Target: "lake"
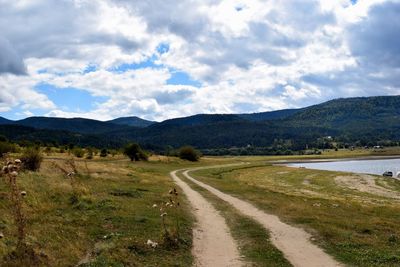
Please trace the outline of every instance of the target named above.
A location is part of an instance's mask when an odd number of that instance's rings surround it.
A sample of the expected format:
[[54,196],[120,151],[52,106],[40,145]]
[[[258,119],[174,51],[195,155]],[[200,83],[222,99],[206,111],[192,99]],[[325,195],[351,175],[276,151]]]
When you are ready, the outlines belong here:
[[303,167],[311,169],[325,170],[334,171],[339,171],[359,173],[373,174],[382,175],[386,171],[392,171],[395,176],[400,170],[400,159],[398,158],[396,159],[387,159],[365,160],[349,160],[343,161],[321,162],[293,163],[287,165],[289,166],[294,167]]

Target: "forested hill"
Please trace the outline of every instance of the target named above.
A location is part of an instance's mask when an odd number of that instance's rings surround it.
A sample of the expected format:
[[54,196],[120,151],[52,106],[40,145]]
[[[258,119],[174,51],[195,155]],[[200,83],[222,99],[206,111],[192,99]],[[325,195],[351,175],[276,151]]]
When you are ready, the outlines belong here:
[[400,126],[400,96],[388,96],[384,97],[374,97],[337,99],[303,109],[285,119],[285,123],[305,126],[310,125],[317,125],[330,128],[334,128],[349,129],[371,127],[375,128],[377,127],[390,128]]
[[177,147],[188,144],[201,148],[223,148],[252,146],[257,147],[284,146],[289,149],[303,149],[307,145],[316,144],[322,137],[331,136],[338,142],[357,142],[362,143],[382,141],[400,141],[400,96],[374,97],[338,99],[305,108],[252,114],[203,114],[187,117],[168,120],[159,123],[150,121],[147,127],[134,127],[113,122],[105,122],[83,119],[66,119],[35,117],[11,123],[30,127],[28,132],[26,128],[10,127],[10,121],[0,119],[0,134],[5,135],[12,140],[31,140],[64,144],[70,142],[78,142],[82,146],[88,145],[121,146],[130,141],[135,141],[139,142],[147,147],[159,150],[168,146]]
[[[127,126],[118,125],[113,123],[81,118],[62,118],[40,117],[30,117],[25,119],[17,121],[10,122],[15,125],[18,125],[40,129],[57,130],[74,132],[86,134],[98,134],[107,132],[119,129],[125,128]],[[8,121],[7,124],[11,124]]]
[[115,119],[107,121],[107,122],[121,125],[132,126],[141,128],[149,126],[156,123],[155,121],[151,121],[140,118],[135,116],[130,116],[132,117],[122,117]]
[[236,114],[240,117],[247,120],[252,121],[256,121],[260,122],[261,121],[274,120],[283,119],[288,117],[296,113],[301,111],[303,109],[283,109],[285,110],[281,110],[266,112],[255,113],[247,114]]

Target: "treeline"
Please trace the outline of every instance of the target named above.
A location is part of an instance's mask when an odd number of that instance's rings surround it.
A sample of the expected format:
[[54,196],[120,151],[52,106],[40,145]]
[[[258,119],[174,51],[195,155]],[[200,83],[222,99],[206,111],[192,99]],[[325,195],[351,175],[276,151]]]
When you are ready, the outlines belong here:
[[[125,155],[132,161],[147,161],[152,154],[157,152],[143,149],[138,143],[129,143],[118,149],[111,149],[103,148],[101,149],[93,147],[82,147],[71,144],[63,146],[55,145],[44,145],[40,142],[35,142],[25,141],[17,143],[10,141],[5,137],[0,135],[0,159],[10,153],[27,153],[27,158],[33,158],[40,159],[42,154],[45,154],[49,156],[54,153],[59,153],[63,154],[65,153],[78,158],[84,158],[90,160],[96,157],[103,158],[110,157],[114,157],[117,155]],[[202,155],[200,151],[191,146],[182,146],[181,148],[175,149],[171,147],[166,148],[164,151],[157,153],[159,154],[171,157],[178,157],[185,160],[194,161],[198,161]],[[29,163],[29,159],[25,160]]]
[[[64,120],[52,118],[40,121],[37,128],[14,125],[0,125],[0,134],[5,135],[8,139],[21,145],[33,143],[45,146],[59,147],[73,144],[78,147],[91,147],[99,149],[117,150],[130,142],[138,142],[144,149],[158,153],[164,153],[167,147],[174,149],[187,145],[200,149],[204,154],[217,155],[266,155],[297,154],[310,149],[330,149],[334,148],[382,145],[390,146],[399,144],[400,136],[400,96],[391,96],[389,97],[379,97],[338,99],[318,105],[296,110],[267,113],[240,115],[205,114],[169,120],[142,128],[123,126],[115,126],[94,121],[81,120],[77,121],[68,121],[76,132],[63,131],[58,129],[66,129]],[[38,127],[54,127],[48,130]],[[88,131],[91,129],[99,129],[99,131]]]

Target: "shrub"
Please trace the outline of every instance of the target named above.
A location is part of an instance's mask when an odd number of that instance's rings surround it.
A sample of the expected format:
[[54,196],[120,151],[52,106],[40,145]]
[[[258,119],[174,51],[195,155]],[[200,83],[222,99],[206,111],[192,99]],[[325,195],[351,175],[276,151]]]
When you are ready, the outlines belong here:
[[107,157],[108,151],[106,149],[102,149],[100,153],[100,157]]
[[41,163],[43,159],[42,153],[41,152],[39,148],[31,147],[25,149],[22,155],[21,160],[23,164],[23,168],[27,170],[36,171],[40,168]]
[[46,147],[44,150],[44,151],[48,156],[52,151],[51,147]]
[[190,146],[184,146],[179,149],[179,157],[182,159],[192,161],[198,161],[200,157],[200,152],[192,147]]
[[12,152],[16,152],[16,146],[14,144],[2,141],[0,141],[0,156],[1,158],[4,154]]
[[84,156],[85,152],[82,148],[77,147],[73,149],[72,152],[76,157],[81,158]]
[[130,143],[132,144],[128,144],[124,149],[124,151],[123,153],[130,158],[131,161],[138,161],[142,160],[146,161],[148,160],[148,156],[146,152],[143,150],[142,149],[139,144],[135,143]]
[[114,149],[110,150],[109,152],[113,158],[115,156],[118,154],[118,151]]
[[87,148],[87,154],[86,159],[93,159],[93,153],[94,155],[93,150],[92,148],[91,148]]

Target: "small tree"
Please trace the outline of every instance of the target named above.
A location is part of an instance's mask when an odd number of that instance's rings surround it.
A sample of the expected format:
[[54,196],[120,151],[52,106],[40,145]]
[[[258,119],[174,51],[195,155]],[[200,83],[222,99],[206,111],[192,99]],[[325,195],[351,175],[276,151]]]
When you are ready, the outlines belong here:
[[33,171],[37,171],[39,169],[43,159],[42,152],[41,154],[40,148],[31,147],[27,147],[29,148],[26,148],[22,155],[21,160],[23,164],[23,168],[29,170]]
[[5,154],[11,152],[16,152],[16,146],[14,144],[4,141],[0,141],[0,157],[1,157]]
[[93,159],[93,153],[94,155],[93,150],[93,148],[90,148],[90,147],[85,150],[87,150],[87,154],[86,159]]
[[103,148],[100,153],[100,157],[107,157],[108,153],[107,149],[105,149]]
[[5,136],[1,135],[0,136],[0,142],[8,142],[8,140]]
[[78,147],[75,147],[72,151],[75,156],[79,158],[82,158],[84,156],[85,152],[82,148]]
[[179,149],[179,158],[186,160],[193,161],[198,161],[201,155],[199,151],[190,146],[184,146]]
[[130,143],[124,148],[124,152],[123,153],[130,158],[131,161],[138,161],[142,160],[146,161],[148,160],[148,156],[146,152],[143,150],[142,149],[139,144],[135,143]]

